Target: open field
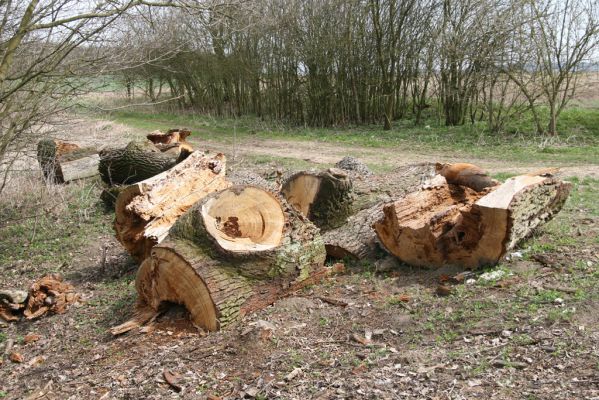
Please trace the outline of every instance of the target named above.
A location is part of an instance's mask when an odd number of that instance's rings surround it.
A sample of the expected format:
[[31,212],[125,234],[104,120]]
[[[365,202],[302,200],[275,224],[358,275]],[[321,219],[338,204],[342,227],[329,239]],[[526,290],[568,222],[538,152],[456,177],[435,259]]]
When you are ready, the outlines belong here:
[[[5,360],[0,367],[0,398],[204,399],[249,397],[298,399],[317,398],[514,399],[599,398],[599,159],[598,112],[574,109],[585,117],[573,119],[578,126],[551,144],[525,136],[505,137],[477,136],[461,129],[397,127],[389,133],[373,129],[322,130],[274,128],[255,120],[223,120],[178,115],[118,112],[103,121],[78,116],[62,129],[61,137],[81,143],[124,143],[151,130],[185,125],[194,131],[193,142],[197,148],[225,152],[231,166],[243,165],[267,173],[277,168],[291,169],[329,166],[348,154],[364,159],[375,171],[386,171],[410,162],[466,160],[479,163],[500,178],[550,165],[563,167],[563,173],[575,186],[563,212],[522,245],[518,253],[491,270],[498,273],[488,279],[477,273],[469,284],[456,284],[447,298],[435,295],[438,282],[461,271],[449,268],[433,271],[397,266],[347,264],[347,272],[298,292],[223,332],[200,336],[186,323],[184,310],[173,310],[159,320],[153,331],[112,338],[106,330],[129,318],[135,299],[135,265],[112,236],[113,213],[99,203],[100,182],[93,181],[44,188],[35,169],[14,179],[6,196],[0,198],[0,287],[25,287],[46,272],[59,272],[75,285],[84,300],[65,314],[1,326],[0,344],[12,339],[25,360],[21,365]],[[163,379],[164,368],[181,375],[182,393],[176,393]],[[270,336],[247,329],[263,319],[276,327]],[[22,339],[29,332],[41,334],[41,340],[26,345]],[[361,344],[352,337],[364,337],[367,331],[373,334],[372,344]],[[346,306],[331,305],[322,298],[342,299]]]

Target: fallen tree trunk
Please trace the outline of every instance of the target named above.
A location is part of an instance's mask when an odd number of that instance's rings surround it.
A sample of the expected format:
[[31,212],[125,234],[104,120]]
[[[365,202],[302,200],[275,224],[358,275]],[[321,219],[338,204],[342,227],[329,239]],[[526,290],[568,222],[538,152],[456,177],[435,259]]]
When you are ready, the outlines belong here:
[[496,264],[506,252],[532,233],[536,227],[552,218],[562,208],[572,185],[550,177],[534,176],[519,176],[509,179],[501,185],[479,192],[468,187],[444,184],[416,192],[384,207],[384,216],[374,225],[378,238],[388,251],[410,265],[430,267],[440,267],[444,265],[457,265],[470,268]]
[[327,231],[322,234],[328,256],[339,259],[348,258],[360,260],[366,259],[375,260],[383,251],[380,246],[378,239],[372,225],[383,216],[383,207],[385,203],[399,198],[418,189],[430,180],[434,173],[435,165],[431,163],[424,163],[402,166],[386,174],[376,175],[355,175],[353,183],[355,191],[355,207],[360,211],[348,218],[347,222],[338,228]]
[[344,224],[353,212],[353,203],[354,199],[352,181],[344,171],[334,168],[316,173],[306,171],[298,172],[287,179],[282,187],[281,192],[287,201],[317,226],[324,231],[336,228]]
[[151,248],[166,237],[171,227],[181,215],[195,203],[210,193],[224,189],[230,186],[225,177],[226,161],[223,153],[211,156],[198,152],[193,152],[187,159],[168,170],[143,181],[129,186],[120,190],[115,204],[115,221],[114,226],[117,238],[134,259],[141,261],[150,255]]
[[325,258],[325,250],[318,228],[304,218],[284,201],[272,193],[254,186],[234,186],[219,192],[211,194],[195,205],[177,221],[171,230],[167,239],[153,248],[151,254],[141,265],[136,280],[138,299],[136,318],[112,329],[113,334],[122,333],[142,324],[154,316],[164,302],[183,304],[189,312],[193,323],[204,330],[213,331],[223,328],[250,312],[266,307],[281,297],[322,276],[326,270],[323,266]]
[[46,139],[39,142],[37,148],[37,157],[45,179],[52,182],[59,183],[65,183],[76,180],[92,177],[98,174],[99,157],[96,150],[91,148],[81,148],[74,144],[51,139]]
[[99,172],[103,181],[109,185],[124,184],[130,184],[142,181],[158,174],[171,168],[179,162],[184,160],[189,154],[188,150],[182,151],[178,145],[173,146],[174,151],[162,151],[149,141],[139,142],[134,142],[129,143],[125,148],[104,150],[100,154]]

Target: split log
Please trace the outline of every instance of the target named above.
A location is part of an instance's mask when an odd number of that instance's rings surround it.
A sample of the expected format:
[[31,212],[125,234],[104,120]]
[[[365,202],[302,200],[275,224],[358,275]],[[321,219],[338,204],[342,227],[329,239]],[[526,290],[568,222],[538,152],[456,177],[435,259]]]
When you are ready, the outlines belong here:
[[186,142],[186,138],[191,135],[191,131],[187,129],[175,128],[169,130],[165,133],[158,130],[150,133],[145,137],[149,140],[154,144],[166,144]]
[[336,228],[344,224],[353,212],[353,204],[354,198],[352,182],[347,173],[339,169],[331,168],[325,171],[315,173],[306,171],[298,172],[287,179],[282,187],[281,192],[288,202],[317,226],[324,231]]
[[437,173],[445,178],[448,183],[458,185],[465,186],[480,192],[489,187],[497,186],[500,183],[488,176],[486,172],[476,165],[465,163],[446,164],[436,163],[435,168]]
[[374,226],[378,237],[387,250],[408,264],[429,267],[440,267],[444,265],[455,265],[471,268],[496,264],[506,252],[532,233],[535,228],[549,220],[562,208],[571,188],[571,184],[549,177],[524,175],[509,179],[502,185],[478,192],[468,187],[445,184],[411,194],[400,200],[384,206],[384,216]]
[[225,178],[226,161],[224,155],[219,153],[213,156],[194,151],[187,159],[168,170],[143,181],[126,187],[120,190],[115,204],[115,221],[114,226],[117,238],[134,259],[141,261],[150,255],[151,248],[166,237],[170,229],[177,219],[195,203],[210,193],[224,189],[231,185]]
[[385,203],[399,198],[418,189],[429,181],[434,172],[434,163],[424,163],[403,166],[385,174],[369,176],[366,180],[357,178],[353,181],[356,199],[355,206],[359,211],[348,219],[346,223],[335,229],[327,231],[322,234],[328,256],[339,259],[348,258],[360,260],[367,259],[372,260],[378,258],[385,251],[381,249],[375,231],[371,226],[383,216],[383,207]]
[[81,148],[74,144],[51,139],[44,139],[39,142],[37,148],[37,157],[45,179],[52,182],[59,183],[64,183],[76,180],[92,177],[98,174],[99,157],[96,150],[92,148]]
[[109,185],[122,184],[130,184],[142,181],[156,175],[169,169],[184,159],[190,154],[186,151],[163,152],[149,141],[141,142],[132,141],[124,148],[103,150],[100,155],[99,171],[103,181]]
[[213,331],[223,328],[247,314],[270,305],[278,299],[321,277],[327,270],[323,266],[325,258],[325,249],[318,229],[284,201],[275,194],[254,186],[234,186],[219,192],[211,194],[195,205],[177,221],[171,230],[167,239],[153,248],[151,254],[141,265],[136,280],[138,299],[136,318],[112,329],[113,334],[119,334],[138,326],[154,316],[164,302],[181,304],[186,307],[194,324],[204,330]]

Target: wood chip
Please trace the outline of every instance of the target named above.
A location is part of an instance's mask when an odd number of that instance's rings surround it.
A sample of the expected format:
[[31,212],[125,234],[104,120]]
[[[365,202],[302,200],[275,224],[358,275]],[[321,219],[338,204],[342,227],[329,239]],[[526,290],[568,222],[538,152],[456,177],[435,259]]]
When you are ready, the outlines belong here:
[[355,333],[353,334],[352,335],[352,340],[363,345],[366,345],[371,344],[371,341],[364,337],[356,333]]
[[24,360],[24,358],[20,353],[16,352],[11,352],[9,356],[9,359],[13,362],[18,363],[22,363]]
[[178,383],[180,378],[180,374],[174,373],[167,369],[164,369],[163,374],[164,377],[166,381],[176,392],[180,392],[182,390],[182,386]]
[[23,340],[24,344],[27,344],[35,342],[41,339],[41,335],[33,333],[28,333],[24,338]]
[[452,292],[452,288],[448,286],[444,285],[438,285],[436,290],[436,294],[440,296],[449,296]]

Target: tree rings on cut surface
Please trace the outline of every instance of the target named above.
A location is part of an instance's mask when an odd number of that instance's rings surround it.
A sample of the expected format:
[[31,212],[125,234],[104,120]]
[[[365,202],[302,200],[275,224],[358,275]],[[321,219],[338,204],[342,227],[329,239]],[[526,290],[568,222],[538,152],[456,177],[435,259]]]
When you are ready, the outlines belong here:
[[270,192],[254,187],[236,187],[222,191],[211,197],[203,204],[201,212],[207,232],[213,237],[218,245],[225,251],[234,252],[262,251],[272,249],[281,243],[285,221],[285,216],[281,204]]

